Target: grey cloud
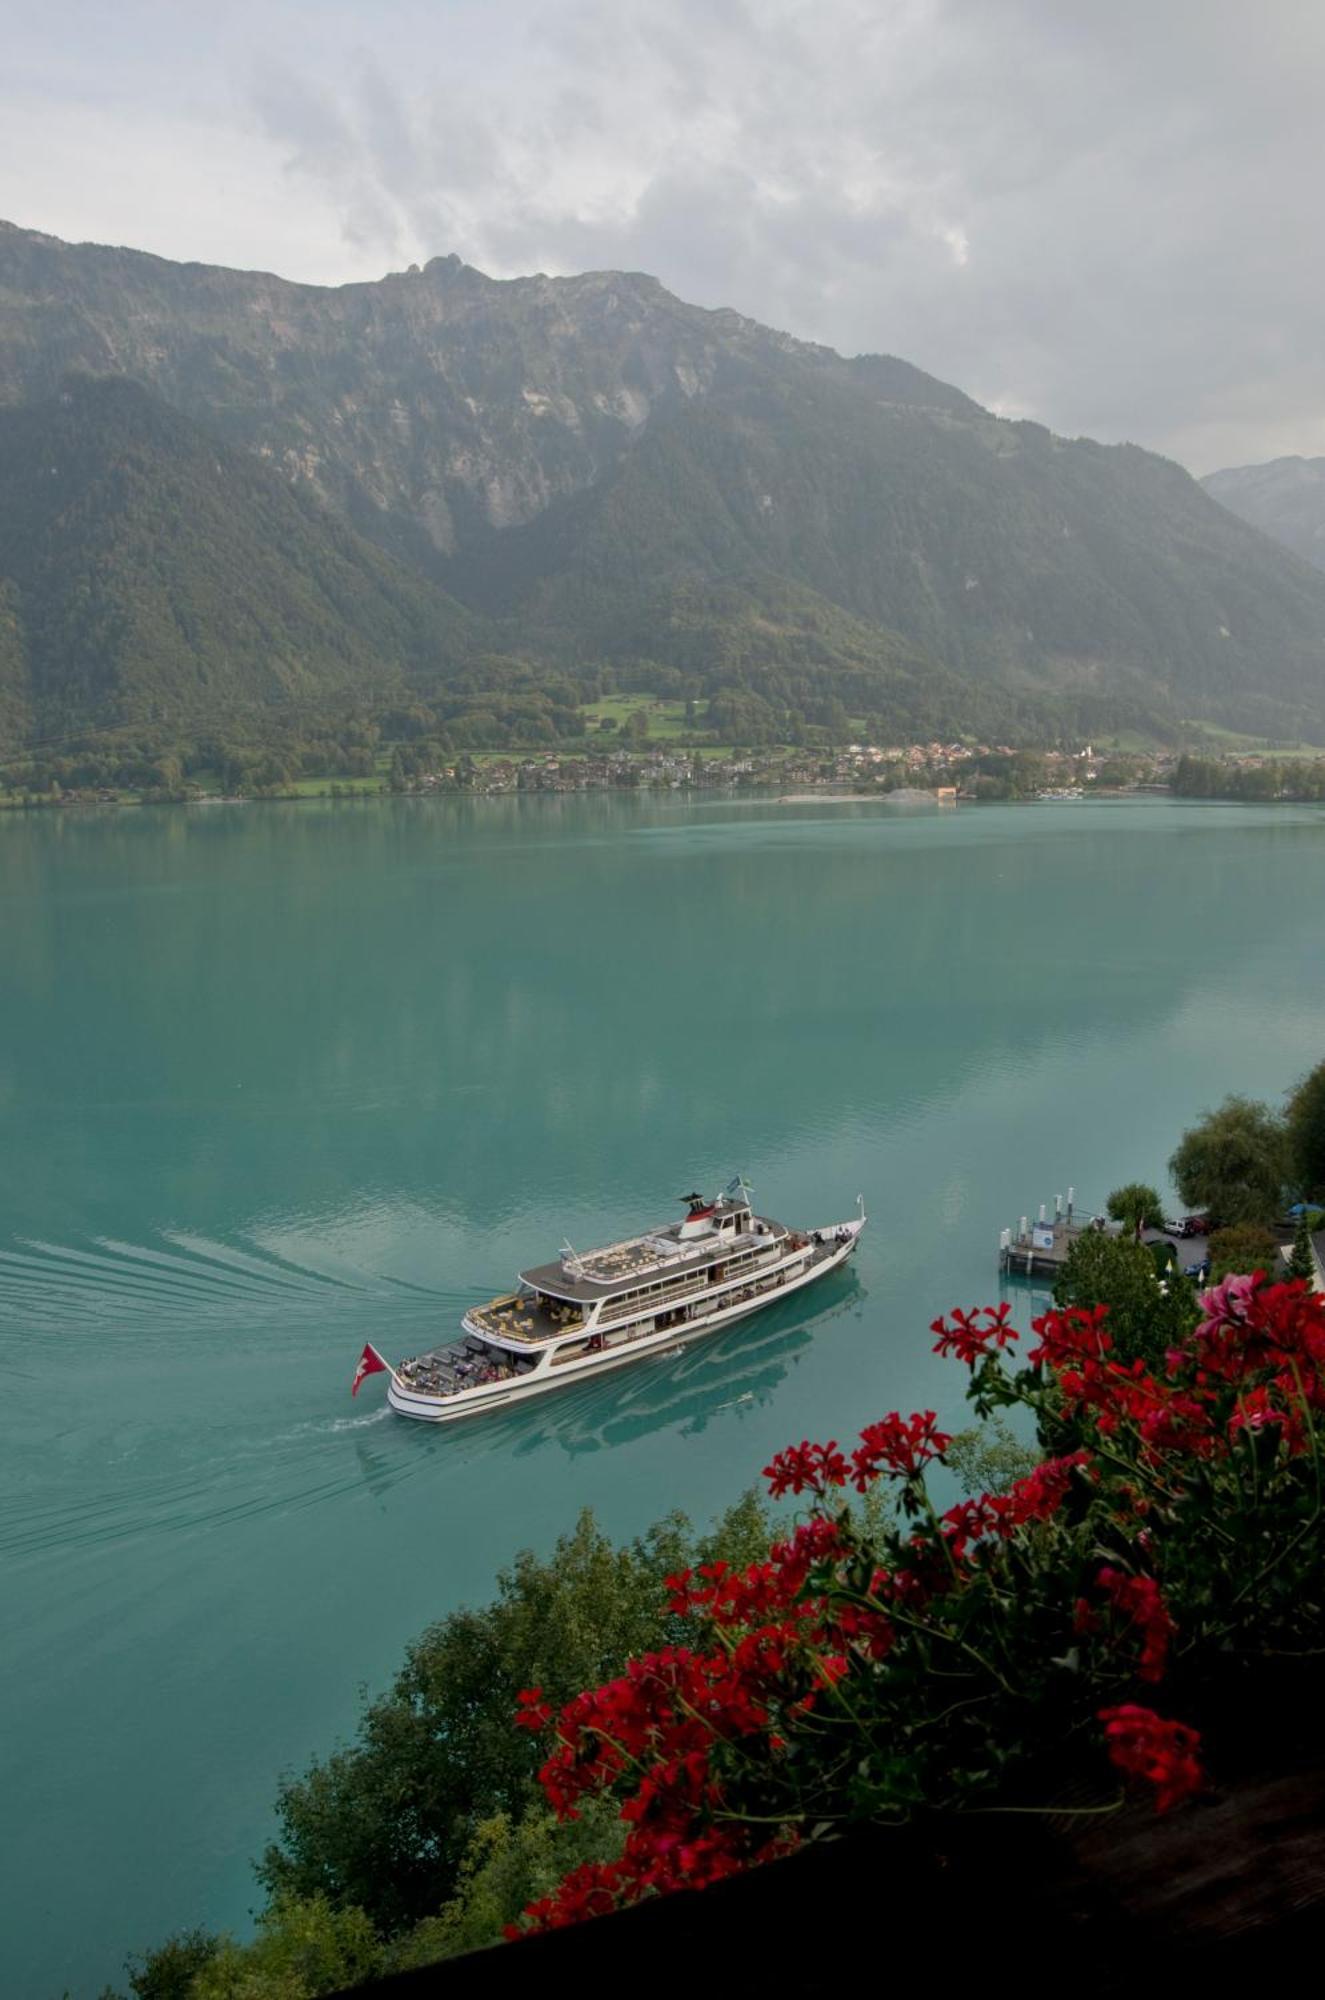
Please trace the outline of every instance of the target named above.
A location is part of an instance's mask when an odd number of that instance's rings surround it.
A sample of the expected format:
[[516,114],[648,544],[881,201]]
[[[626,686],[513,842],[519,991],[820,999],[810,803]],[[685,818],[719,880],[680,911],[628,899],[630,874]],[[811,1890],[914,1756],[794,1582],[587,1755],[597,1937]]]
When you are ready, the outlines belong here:
[[340,112],[332,98],[283,65],[273,65],[253,81],[252,103],[264,128],[289,148],[289,168],[316,178],[337,178],[353,168],[359,152],[359,140],[351,123]]
[[1311,1],[1153,0],[831,0],[577,0],[538,9],[513,1],[488,15],[489,44],[475,10],[440,10],[426,65],[393,55],[401,37],[380,33],[373,54],[333,53],[308,77],[275,70],[253,96],[265,132],[281,144],[292,180],[334,202],[352,241],[389,259],[452,250],[496,274],[619,265],[652,270],[684,298],[737,309],[846,350],[897,351],[994,405],[1037,416],[1058,429],[1166,447],[1198,468],[1292,449],[1325,450],[1325,300],[1317,212],[1325,153],[1318,107],[1325,73],[1325,12]]

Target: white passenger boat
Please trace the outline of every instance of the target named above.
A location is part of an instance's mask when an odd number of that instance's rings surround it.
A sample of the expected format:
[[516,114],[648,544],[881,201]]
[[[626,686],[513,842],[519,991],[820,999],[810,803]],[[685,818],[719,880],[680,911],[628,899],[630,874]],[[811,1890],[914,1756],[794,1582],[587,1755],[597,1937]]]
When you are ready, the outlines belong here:
[[714,1201],[690,1194],[685,1218],[581,1255],[567,1246],[556,1261],[521,1272],[517,1289],[471,1309],[463,1318],[461,1338],[390,1367],[375,1355],[368,1367],[389,1373],[388,1402],[401,1415],[441,1423],[512,1405],[567,1383],[618,1368],[651,1354],[669,1353],[781,1299],[846,1263],[866,1223],[862,1201],[856,1218],[810,1230],[797,1230],[753,1213],[746,1183],[736,1180]]

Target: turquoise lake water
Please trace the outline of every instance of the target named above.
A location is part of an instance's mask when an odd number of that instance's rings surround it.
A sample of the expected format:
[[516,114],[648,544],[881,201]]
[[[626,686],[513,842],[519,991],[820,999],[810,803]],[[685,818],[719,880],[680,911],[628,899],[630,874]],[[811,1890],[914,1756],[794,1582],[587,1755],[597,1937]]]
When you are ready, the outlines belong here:
[[[707,1518],[791,1438],[846,1434],[895,1405],[960,1415],[961,1372],[930,1353],[934,1313],[994,1296],[997,1231],[1073,1184],[1087,1206],[1124,1178],[1157,1179],[1183,1126],[1231,1089],[1273,1098],[1325,1052],[1325,812],[1129,801],[952,810],[603,796],[153,810],[0,817],[0,1530],[5,1642],[0,1666],[0,1986],[24,2000],[92,1996],[130,1950],[193,1922],[242,1926],[256,1897],[248,1864],[270,1833],[276,1778],[352,1730],[362,1688],[384,1685],[410,1636],[452,1605],[489,1596],[495,1570],[521,1546],[546,1547],[586,1504],[623,1535],[676,1505]],[[433,1430],[387,1416],[376,1380],[351,1404],[348,1381],[365,1338],[397,1357],[452,1331],[460,1311],[529,1263],[669,1216],[684,1189],[715,1187],[740,1169],[767,1213],[811,1225],[849,1214],[863,1191],[872,1219],[856,1267],[709,1344],[472,1426]]]

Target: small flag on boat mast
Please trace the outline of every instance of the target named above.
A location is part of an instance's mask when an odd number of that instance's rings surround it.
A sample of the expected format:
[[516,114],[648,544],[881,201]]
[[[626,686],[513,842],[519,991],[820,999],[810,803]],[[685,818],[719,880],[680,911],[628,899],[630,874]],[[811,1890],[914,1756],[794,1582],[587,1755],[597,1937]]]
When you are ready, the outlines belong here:
[[363,1381],[368,1375],[377,1372],[390,1372],[388,1364],[371,1344],[365,1344],[364,1348],[355,1372],[351,1390],[352,1397],[356,1396]]

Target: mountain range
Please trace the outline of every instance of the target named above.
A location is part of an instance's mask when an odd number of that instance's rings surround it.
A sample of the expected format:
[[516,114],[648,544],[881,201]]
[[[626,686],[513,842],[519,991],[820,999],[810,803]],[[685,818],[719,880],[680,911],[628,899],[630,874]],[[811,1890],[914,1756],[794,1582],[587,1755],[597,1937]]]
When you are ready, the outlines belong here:
[[964,727],[1026,737],[1128,726],[1172,734],[1191,718],[1278,737],[1325,739],[1325,575],[1236,516],[1175,464],[1132,446],[1108,447],[1000,418],[902,359],[840,356],[740,317],[686,305],[642,273],[492,280],[449,256],[375,282],[329,289],[47,237],[0,223],[0,726],[15,735],[359,694],[368,698],[550,675],[736,696],[769,716],[808,715],[835,703],[901,734]]

